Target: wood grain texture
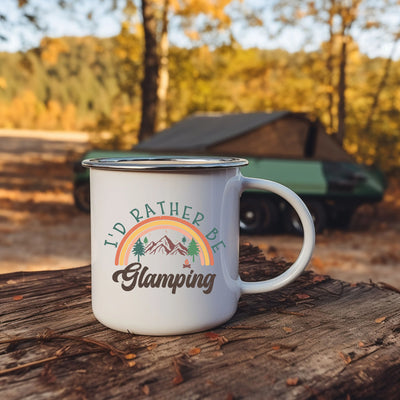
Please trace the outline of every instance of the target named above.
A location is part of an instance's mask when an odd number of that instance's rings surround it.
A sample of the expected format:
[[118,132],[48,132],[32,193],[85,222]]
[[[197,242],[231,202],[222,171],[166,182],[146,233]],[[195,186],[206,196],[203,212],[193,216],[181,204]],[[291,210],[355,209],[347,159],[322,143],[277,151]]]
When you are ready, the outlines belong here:
[[[281,290],[267,294],[247,295],[241,298],[237,313],[229,322],[213,331],[181,336],[159,337],[137,336],[110,330],[97,322],[91,312],[90,297],[90,266],[70,270],[5,274],[0,277],[0,399],[17,399],[198,399],[398,399],[400,388],[400,293],[370,284],[354,285],[306,272],[295,282]],[[241,277],[246,280],[255,280],[273,276],[288,267],[280,260],[266,261],[257,247],[241,246]]]

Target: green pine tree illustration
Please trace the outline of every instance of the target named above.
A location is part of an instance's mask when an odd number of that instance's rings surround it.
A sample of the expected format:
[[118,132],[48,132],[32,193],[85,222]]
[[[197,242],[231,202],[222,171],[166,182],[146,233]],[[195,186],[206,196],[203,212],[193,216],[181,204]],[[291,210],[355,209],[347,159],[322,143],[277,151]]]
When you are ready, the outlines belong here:
[[148,239],[149,238],[145,237],[143,242],[144,242],[145,245],[147,245],[148,241]]
[[198,245],[194,239],[193,238],[189,244],[187,251],[188,255],[193,257],[193,263],[195,260],[195,256],[199,254],[199,249]]
[[140,262],[140,256],[144,256],[145,254],[145,247],[140,238],[139,238],[137,242],[135,244],[132,250],[132,253],[136,256],[138,257],[138,262]]
[[183,236],[182,241],[184,243],[186,243],[186,239],[187,240],[185,236]]

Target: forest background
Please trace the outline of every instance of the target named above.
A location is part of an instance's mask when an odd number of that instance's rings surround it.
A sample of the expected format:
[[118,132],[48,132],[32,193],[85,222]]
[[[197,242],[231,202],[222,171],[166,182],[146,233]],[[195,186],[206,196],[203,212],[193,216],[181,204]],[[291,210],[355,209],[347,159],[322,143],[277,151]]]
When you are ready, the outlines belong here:
[[[326,125],[328,133],[336,135],[345,148],[361,162],[378,165],[387,173],[398,173],[400,168],[400,61],[394,57],[400,34],[393,30],[389,32],[392,51],[387,57],[374,57],[361,52],[354,32],[375,30],[381,34],[386,28],[379,16],[400,14],[400,2],[385,0],[372,1],[364,0],[278,1],[271,9],[278,27],[274,34],[278,35],[288,26],[298,25],[310,34],[319,33],[314,28],[322,26],[329,33],[316,49],[310,50],[306,40],[302,49],[292,52],[282,49],[244,48],[232,33],[233,23],[247,24],[248,28],[262,27],[263,23],[257,16],[260,11],[257,7],[241,13],[239,8],[227,10],[230,3],[243,3],[225,0],[213,1],[143,0],[137,4],[131,1],[110,2],[110,12],[120,9],[122,16],[120,34],[108,38],[86,37],[43,37],[39,45],[24,51],[0,53],[0,127],[54,130],[91,130],[93,146],[126,150],[139,141],[143,128],[143,115],[153,108],[151,134],[195,112],[245,112],[286,110],[310,113]],[[33,12],[28,9],[34,2],[18,1],[21,21],[40,29],[40,0]],[[184,45],[171,45],[168,41],[168,24],[175,16],[180,18],[180,27],[190,41]],[[70,14],[79,3],[72,0],[57,2],[59,8]],[[0,13],[1,24],[8,25],[7,13]],[[88,22],[94,18],[90,10],[86,15]]]

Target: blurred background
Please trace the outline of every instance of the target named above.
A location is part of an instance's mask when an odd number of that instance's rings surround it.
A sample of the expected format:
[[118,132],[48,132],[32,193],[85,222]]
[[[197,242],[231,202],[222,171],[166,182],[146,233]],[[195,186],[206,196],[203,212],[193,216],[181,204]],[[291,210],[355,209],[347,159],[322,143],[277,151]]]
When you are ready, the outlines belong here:
[[[127,150],[187,117],[200,112],[229,113],[272,112],[283,110],[310,114],[323,123],[327,133],[359,163],[377,167],[385,175],[387,186],[382,202],[359,207],[346,229],[326,229],[317,236],[317,248],[310,267],[319,272],[352,282],[374,280],[400,287],[400,8],[398,0],[319,0],[312,1],[280,0],[140,0],[2,0],[0,6],[0,272],[78,267],[90,263],[89,216],[76,208],[73,196],[74,164],[90,149]],[[268,258],[278,257],[290,261],[296,258],[301,246],[301,238],[281,232],[277,234],[242,236],[240,240],[260,246]]]

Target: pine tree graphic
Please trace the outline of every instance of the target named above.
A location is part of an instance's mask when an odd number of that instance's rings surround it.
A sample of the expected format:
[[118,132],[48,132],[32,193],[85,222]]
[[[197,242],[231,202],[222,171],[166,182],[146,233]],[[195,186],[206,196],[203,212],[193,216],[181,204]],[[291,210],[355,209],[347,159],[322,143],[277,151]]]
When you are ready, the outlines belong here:
[[195,256],[199,254],[199,249],[198,245],[194,239],[192,239],[188,246],[187,253],[188,255],[193,257],[193,263],[195,260]]
[[144,256],[145,254],[145,247],[140,238],[139,238],[137,242],[135,244],[132,250],[132,253],[136,256],[138,257],[138,262],[140,262],[140,256]]

